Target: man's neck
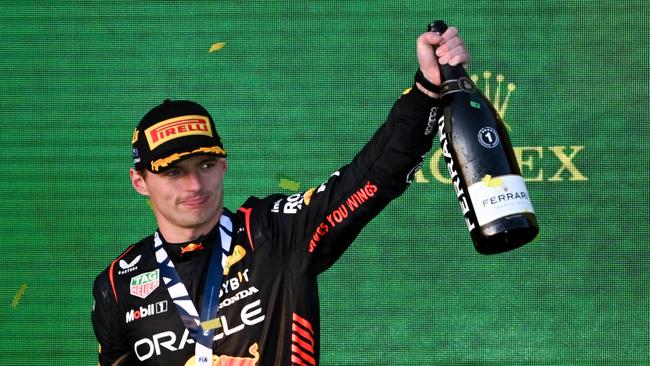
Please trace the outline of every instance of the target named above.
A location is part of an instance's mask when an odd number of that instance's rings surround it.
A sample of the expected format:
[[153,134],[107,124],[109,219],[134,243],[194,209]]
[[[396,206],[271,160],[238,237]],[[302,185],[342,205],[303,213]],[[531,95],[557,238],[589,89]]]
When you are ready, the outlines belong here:
[[166,243],[184,243],[193,241],[200,237],[208,234],[219,223],[222,213],[220,212],[214,219],[198,227],[181,227],[169,224],[169,223],[158,222],[160,231]]

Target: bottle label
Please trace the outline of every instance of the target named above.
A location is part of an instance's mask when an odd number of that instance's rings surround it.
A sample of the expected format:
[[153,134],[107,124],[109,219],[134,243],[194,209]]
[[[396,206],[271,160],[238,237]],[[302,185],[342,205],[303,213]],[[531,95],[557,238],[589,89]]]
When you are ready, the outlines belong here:
[[480,129],[478,133],[478,140],[481,145],[486,148],[494,148],[499,145],[499,137],[497,131],[491,127],[487,126]]
[[534,213],[527,189],[525,185],[523,177],[516,175],[505,175],[496,177],[486,176],[482,180],[471,185],[468,188],[469,195],[473,204],[478,224],[481,226],[503,217],[514,214],[529,212]]

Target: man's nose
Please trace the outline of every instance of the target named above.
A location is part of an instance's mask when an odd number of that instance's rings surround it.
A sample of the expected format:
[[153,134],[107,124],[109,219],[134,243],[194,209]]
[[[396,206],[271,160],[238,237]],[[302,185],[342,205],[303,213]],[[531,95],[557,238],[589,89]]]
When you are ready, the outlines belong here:
[[197,173],[199,172],[188,172],[185,177],[184,182],[185,187],[187,190],[196,191],[201,190],[203,183],[200,174]]

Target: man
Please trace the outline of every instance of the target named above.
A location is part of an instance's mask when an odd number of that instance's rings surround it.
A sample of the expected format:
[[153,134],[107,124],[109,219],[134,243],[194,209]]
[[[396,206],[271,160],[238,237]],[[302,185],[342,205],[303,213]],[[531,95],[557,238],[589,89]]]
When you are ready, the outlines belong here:
[[317,276],[337,260],[367,223],[405,190],[427,151],[431,148],[438,96],[435,92],[440,82],[438,63],[467,64],[470,58],[455,28],[450,27],[442,36],[427,31],[417,39],[417,56],[420,68],[416,76],[415,86],[403,94],[395,104],[386,121],[352,162],[331,175],[322,185],[292,196],[274,195],[261,199],[251,197],[234,213],[223,208],[223,180],[227,170],[226,154],[209,113],[198,104],[187,101],[167,101],[149,111],[139,123],[133,136],[134,167],[129,174],[136,192],[149,197],[159,229],[152,235],[129,247],[98,276],[94,284],[95,305],[92,314],[93,326],[100,345],[99,365],[317,365],[319,357],[319,314]]

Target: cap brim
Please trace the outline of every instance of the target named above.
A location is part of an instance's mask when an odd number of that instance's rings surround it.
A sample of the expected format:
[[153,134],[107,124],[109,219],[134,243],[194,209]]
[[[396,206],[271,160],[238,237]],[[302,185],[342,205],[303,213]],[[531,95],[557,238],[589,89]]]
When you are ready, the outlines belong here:
[[210,147],[202,147],[184,152],[175,152],[163,158],[156,159],[151,161],[146,168],[153,173],[159,173],[168,169],[178,162],[197,155],[213,155],[219,157],[227,157],[226,151],[222,148],[218,146],[212,146]]

